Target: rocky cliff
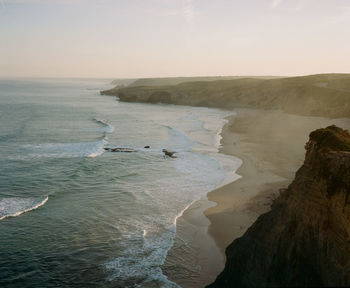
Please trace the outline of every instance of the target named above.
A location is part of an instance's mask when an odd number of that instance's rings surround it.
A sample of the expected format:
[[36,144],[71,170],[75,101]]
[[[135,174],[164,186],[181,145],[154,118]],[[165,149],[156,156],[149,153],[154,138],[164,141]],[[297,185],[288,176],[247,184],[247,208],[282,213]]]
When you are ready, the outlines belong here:
[[251,78],[243,78],[227,80],[187,82],[176,85],[130,87],[101,91],[101,94],[108,95],[115,95],[119,97],[121,101],[132,102],[161,103],[211,107],[229,109],[240,107],[271,109],[280,109],[286,112],[301,115],[335,117],[350,117],[350,74],[322,74],[300,77],[295,77],[275,79]]
[[346,131],[333,125],[324,129],[318,129],[310,134],[310,138],[306,146],[306,154],[304,164],[297,172],[294,180],[287,189],[281,191],[281,195],[273,203],[271,211],[260,216],[241,238],[236,239],[226,250],[227,261],[224,270],[209,287],[228,287],[307,286],[350,286],[350,202],[348,198],[350,190],[350,134]]

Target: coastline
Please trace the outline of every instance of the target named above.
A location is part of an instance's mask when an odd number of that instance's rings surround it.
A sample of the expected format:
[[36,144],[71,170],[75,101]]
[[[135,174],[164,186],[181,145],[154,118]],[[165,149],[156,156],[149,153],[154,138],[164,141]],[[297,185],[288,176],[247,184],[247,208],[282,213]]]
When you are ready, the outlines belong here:
[[169,251],[163,267],[163,273],[171,280],[183,287],[202,287],[214,281],[216,277],[223,269],[225,260],[224,252],[227,246],[236,238],[242,236],[249,226],[263,213],[267,212],[273,199],[279,194],[279,189],[286,188],[294,177],[295,172],[302,163],[304,158],[304,147],[310,131],[333,124],[345,127],[350,127],[350,121],[346,119],[333,119],[317,117],[309,117],[290,114],[276,110],[236,109],[236,115],[227,117],[228,122],[223,126],[220,153],[237,157],[244,162],[237,172],[242,178],[209,192],[207,196],[191,205],[177,221],[177,231],[173,246]]

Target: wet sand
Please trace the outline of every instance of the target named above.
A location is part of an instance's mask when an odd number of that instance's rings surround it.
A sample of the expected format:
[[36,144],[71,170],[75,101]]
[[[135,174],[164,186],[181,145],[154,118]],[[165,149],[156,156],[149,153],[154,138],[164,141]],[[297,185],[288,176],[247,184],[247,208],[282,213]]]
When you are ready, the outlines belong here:
[[227,185],[208,193],[207,199],[203,198],[189,207],[177,221],[177,232],[173,247],[169,252],[163,270],[168,278],[183,287],[202,287],[212,282],[224,267],[224,250],[235,238],[240,237],[257,218],[261,214],[268,211],[273,200],[279,193],[279,189],[287,187],[294,177],[295,172],[302,164],[305,152],[304,147],[310,132],[316,129],[334,124],[346,129],[350,129],[350,119],[331,119],[316,117],[307,117],[288,114],[281,111],[269,110],[236,109],[237,115],[228,117],[228,122],[223,129],[220,152],[238,157],[244,162],[236,172],[243,177]]

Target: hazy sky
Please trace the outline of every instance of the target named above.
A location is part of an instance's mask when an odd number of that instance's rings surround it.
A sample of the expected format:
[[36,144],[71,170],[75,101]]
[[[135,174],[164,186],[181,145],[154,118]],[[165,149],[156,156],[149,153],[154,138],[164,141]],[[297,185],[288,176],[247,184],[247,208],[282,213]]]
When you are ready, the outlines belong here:
[[296,75],[331,72],[350,72],[350,0],[0,0],[0,77],[129,77],[193,76],[198,75]]

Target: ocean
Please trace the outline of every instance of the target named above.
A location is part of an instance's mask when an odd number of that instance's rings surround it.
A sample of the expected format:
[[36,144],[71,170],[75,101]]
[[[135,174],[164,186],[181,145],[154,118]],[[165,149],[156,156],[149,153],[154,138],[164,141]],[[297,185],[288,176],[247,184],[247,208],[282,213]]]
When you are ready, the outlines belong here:
[[[112,87],[108,79],[2,79],[0,85],[0,287],[179,287],[163,274],[161,267],[172,244],[176,231],[176,220],[189,205],[217,187],[238,177],[234,172],[242,164],[239,159],[218,153],[221,129],[226,122],[225,117],[234,113],[215,109],[171,105],[128,103],[119,102],[115,97],[98,95],[100,90]],[[133,153],[107,151],[103,148],[133,148]],[[165,157],[162,149],[176,152],[176,158]]]

